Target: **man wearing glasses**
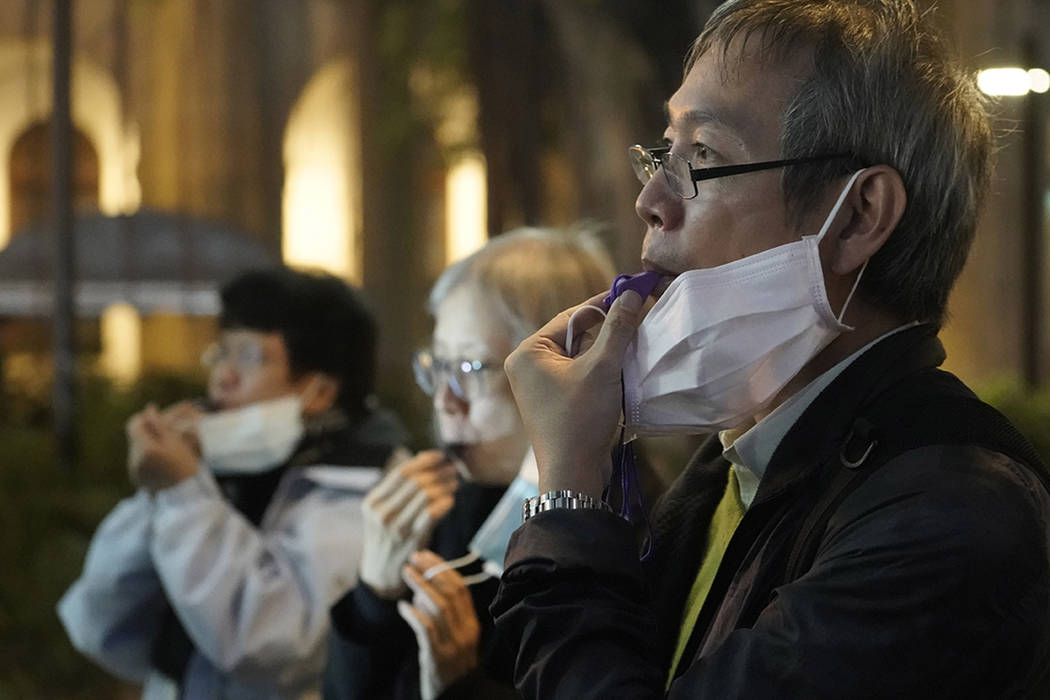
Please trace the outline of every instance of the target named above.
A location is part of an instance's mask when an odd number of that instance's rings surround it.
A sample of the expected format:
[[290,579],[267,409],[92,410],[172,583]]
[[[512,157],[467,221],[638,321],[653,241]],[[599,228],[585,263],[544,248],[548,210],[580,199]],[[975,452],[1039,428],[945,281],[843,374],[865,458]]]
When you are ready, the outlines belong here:
[[358,293],[336,277],[282,268],[244,273],[222,289],[221,336],[202,358],[209,372],[207,398],[159,410],[151,404],[127,422],[129,476],[139,491],[114,509],[95,533],[82,574],[59,603],[60,615],[75,646],[112,673],[143,684],[145,698],[286,698],[316,695],[323,666],[329,606],[355,579],[360,553],[360,501],[406,436],[395,416],[373,406],[376,323]]
[[[560,315],[512,353],[505,365],[538,462],[541,495],[529,501],[508,551],[500,592],[492,607],[498,630],[517,647],[516,685],[528,698],[871,698],[1050,697],[1050,499],[1039,459],[1012,427],[950,375],[935,369],[945,357],[937,336],[952,284],[964,264],[989,176],[992,135],[976,86],[951,60],[941,39],[910,0],[731,0],[717,8],[691,51],[683,84],[666,104],[668,124],[661,147],[631,149],[632,163],[643,185],[635,207],[646,228],[641,261],[655,283],[651,308],[632,290],[613,302],[605,319],[583,307]],[[642,560],[623,508],[629,447],[609,466],[607,447],[612,438],[716,431],[653,510]],[[567,353],[570,316],[578,329],[593,324],[582,351]]]

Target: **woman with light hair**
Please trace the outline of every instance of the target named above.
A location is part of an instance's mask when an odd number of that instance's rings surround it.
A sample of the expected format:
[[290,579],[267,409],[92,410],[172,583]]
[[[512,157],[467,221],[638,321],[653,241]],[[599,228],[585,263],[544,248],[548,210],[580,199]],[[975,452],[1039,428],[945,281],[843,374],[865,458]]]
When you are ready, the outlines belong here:
[[333,633],[325,682],[326,698],[517,698],[512,685],[513,660],[492,632],[488,606],[496,590],[509,537],[520,521],[521,501],[538,493],[535,464],[503,367],[503,360],[517,344],[560,312],[608,287],[614,273],[610,259],[593,231],[527,228],[499,235],[474,254],[448,267],[433,286],[426,307],[436,320],[432,345],[413,358],[417,382],[433,399],[436,433],[442,449],[422,452],[389,473],[366,497],[364,544],[358,584],[332,608]]

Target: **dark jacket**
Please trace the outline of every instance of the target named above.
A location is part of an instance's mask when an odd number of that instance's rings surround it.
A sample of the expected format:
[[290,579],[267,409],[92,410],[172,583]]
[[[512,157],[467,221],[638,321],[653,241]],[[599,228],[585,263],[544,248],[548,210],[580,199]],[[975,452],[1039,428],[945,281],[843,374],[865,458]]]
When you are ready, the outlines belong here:
[[[933,369],[944,357],[933,329],[920,326],[886,338],[856,360],[812,403],[777,447],[753,502],[731,540],[667,696],[673,698],[1050,698],[1050,497],[1032,468],[965,437],[892,454],[843,499],[820,532],[814,559],[794,578],[784,573],[799,531],[821,496],[860,414],[895,415],[900,426],[926,420],[962,392],[975,401],[952,375]],[[533,517],[512,539],[501,589],[492,607],[498,631],[519,646],[515,682],[527,698],[662,698],[685,601],[705,551],[707,527],[726,484],[728,466],[715,439],[706,443],[653,511],[656,552],[643,566],[634,554],[630,527],[614,515],[597,511],[550,511]],[[892,420],[882,442],[893,444]]]
[[[413,700],[420,697],[419,682],[418,649],[414,634],[397,612],[396,604],[377,597],[367,585],[360,583],[331,608],[332,629],[329,641],[329,654],[324,681],[324,697],[328,700]],[[511,683],[511,656],[495,637],[488,609],[499,585],[495,578],[471,586],[470,590],[481,630],[479,645],[479,668],[443,692],[441,699],[495,700],[518,697]],[[505,491],[505,486],[494,487],[462,482],[456,492],[455,505],[436,527],[428,547],[447,560],[466,555],[468,544]],[[482,568],[476,564],[460,570],[464,574],[478,573]]]

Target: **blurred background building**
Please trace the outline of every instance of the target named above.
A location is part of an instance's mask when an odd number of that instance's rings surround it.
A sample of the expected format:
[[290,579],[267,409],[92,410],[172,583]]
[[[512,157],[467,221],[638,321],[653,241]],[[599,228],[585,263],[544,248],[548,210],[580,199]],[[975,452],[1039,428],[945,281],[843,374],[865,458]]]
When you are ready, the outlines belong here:
[[[385,330],[381,387],[401,396],[406,357],[428,332],[419,309],[424,292],[440,268],[507,227],[591,218],[609,224],[609,242],[624,269],[634,269],[641,227],[631,209],[637,188],[624,158],[625,145],[656,138],[662,127],[661,102],[676,87],[685,48],[715,1],[661,3],[449,0],[434,3],[315,0],[84,0],[73,3],[71,106],[74,129],[73,199],[79,214],[102,213],[77,235],[78,249],[101,264],[78,268],[81,357],[123,380],[153,370],[190,371],[210,332],[214,285],[246,265],[270,259],[323,267],[364,286],[377,306]],[[51,104],[51,3],[46,0],[11,0],[0,7],[0,244],[2,334],[0,347],[5,385],[47,361],[47,325],[26,321],[48,314],[49,121]],[[1045,347],[1047,328],[1026,339],[1024,281],[1025,179],[1033,146],[1044,161],[1045,144],[1026,141],[1030,97],[1007,97],[998,106],[1002,144],[995,190],[971,261],[952,303],[952,320],[946,329],[951,366],[969,380],[1026,372],[1026,342]],[[940,2],[939,13],[975,69],[1040,61],[1044,2]]]
[[[682,56],[717,0],[433,0],[81,0],[72,3],[70,100],[73,128],[72,198],[76,208],[76,346],[79,372],[128,387],[153,374],[198,378],[198,356],[215,331],[216,285],[243,268],[278,261],[322,267],[364,287],[381,320],[380,394],[399,409],[422,439],[429,404],[412,385],[409,357],[429,337],[430,324],[422,310],[424,295],[443,266],[480,246],[488,236],[521,224],[565,224],[585,218],[605,223],[608,243],[623,271],[635,271],[643,227],[632,210],[638,185],[625,158],[629,144],[656,142],[665,126],[661,106],[681,79]],[[39,421],[46,423],[52,356],[53,233],[51,227],[52,1],[5,0],[0,6],[0,385],[5,400],[0,419],[10,421],[15,399],[40,400]],[[971,257],[950,305],[951,318],[943,333],[951,369],[978,387],[1006,378],[1035,390],[1047,380],[1048,295],[1045,93],[997,97],[996,127],[1002,137],[994,186]],[[1037,0],[942,0],[937,13],[971,68],[1050,68],[1050,7]],[[0,597],[0,645],[16,627],[10,588]],[[24,657],[0,663],[0,693],[26,687],[9,680]],[[94,510],[71,504],[76,526],[89,531],[106,498]],[[9,544],[14,557],[34,557],[28,540]],[[70,562],[82,554],[83,538],[68,544]]]

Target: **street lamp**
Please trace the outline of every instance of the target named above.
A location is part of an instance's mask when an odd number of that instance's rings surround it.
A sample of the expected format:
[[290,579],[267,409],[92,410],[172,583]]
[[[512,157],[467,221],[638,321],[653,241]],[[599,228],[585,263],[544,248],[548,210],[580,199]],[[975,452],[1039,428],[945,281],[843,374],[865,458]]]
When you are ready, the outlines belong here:
[[986,94],[992,96],[1024,96],[1031,92],[1043,94],[1050,90],[1050,73],[1041,68],[1026,69],[1019,67],[1002,67],[982,70],[978,74],[977,80],[979,89]]

